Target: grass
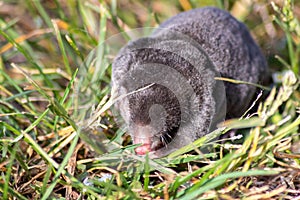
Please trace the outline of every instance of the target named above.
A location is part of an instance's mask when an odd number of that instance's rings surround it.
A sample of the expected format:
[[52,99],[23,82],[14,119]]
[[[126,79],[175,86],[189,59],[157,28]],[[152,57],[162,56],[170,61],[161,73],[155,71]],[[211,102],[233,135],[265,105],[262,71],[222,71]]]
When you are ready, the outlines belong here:
[[[300,197],[299,166],[300,162],[299,137],[300,115],[299,71],[300,45],[299,2],[287,0],[281,3],[270,1],[256,1],[249,6],[243,1],[175,1],[171,3],[167,1],[47,1],[0,1],[0,174],[0,194],[3,199],[220,199],[291,199]],[[267,98],[259,104],[255,117],[246,114],[243,118],[226,121],[214,132],[175,152],[164,158],[154,160],[134,155],[133,150],[136,145],[131,145],[129,136],[115,123],[111,107],[113,102],[110,98],[111,58],[109,52],[118,50],[119,41],[107,40],[110,36],[136,27],[153,26],[181,10],[213,4],[231,11],[238,18],[245,22],[266,54],[271,71],[276,80]],[[238,133],[245,136],[234,142],[216,143],[213,138],[232,129],[239,129]],[[202,152],[202,147],[211,148],[209,152]],[[130,35],[122,34],[125,41]],[[244,6],[253,9],[237,9]],[[197,153],[191,154],[192,149]]]

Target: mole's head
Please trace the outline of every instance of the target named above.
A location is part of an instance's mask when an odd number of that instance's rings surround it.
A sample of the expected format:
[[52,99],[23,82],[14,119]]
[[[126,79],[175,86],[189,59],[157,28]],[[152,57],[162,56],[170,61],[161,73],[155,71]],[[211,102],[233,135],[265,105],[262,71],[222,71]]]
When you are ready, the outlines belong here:
[[143,144],[135,149],[135,151],[138,155],[144,155],[148,152],[153,152],[161,148],[166,147],[168,143],[170,143],[175,136],[180,125],[181,117],[180,105],[174,93],[167,88],[159,84],[155,84],[147,87],[128,96],[128,108],[125,112],[128,117],[127,123],[128,127],[128,131],[133,139],[133,144]]
[[218,72],[206,53],[198,43],[186,36],[175,32],[165,30],[163,34],[159,34],[154,37],[142,38],[127,44],[118,54],[115,58],[112,64],[112,99],[118,99],[115,104],[115,110],[118,117],[119,113],[125,122],[134,144],[142,144],[135,149],[136,154],[143,155],[150,151],[150,157],[162,157],[194,141],[200,137],[207,134],[210,129],[213,119],[222,117],[214,117],[215,113],[219,113],[223,116],[224,112],[220,112],[217,107],[221,108],[225,99],[225,94],[223,84],[218,85],[214,79],[219,76]]

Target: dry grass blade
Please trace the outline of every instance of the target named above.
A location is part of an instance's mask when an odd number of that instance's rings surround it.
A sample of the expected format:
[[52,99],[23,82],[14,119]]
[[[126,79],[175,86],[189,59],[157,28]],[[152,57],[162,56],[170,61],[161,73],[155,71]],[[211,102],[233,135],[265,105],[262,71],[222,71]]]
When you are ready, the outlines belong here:
[[[16,44],[17,43],[20,43],[28,39],[36,36],[43,35],[49,33],[53,32],[52,31],[52,29],[41,29],[39,30],[35,30],[25,35],[22,35],[15,39]],[[2,54],[10,49],[14,47],[13,44],[9,43],[5,45],[0,48],[0,54]]]

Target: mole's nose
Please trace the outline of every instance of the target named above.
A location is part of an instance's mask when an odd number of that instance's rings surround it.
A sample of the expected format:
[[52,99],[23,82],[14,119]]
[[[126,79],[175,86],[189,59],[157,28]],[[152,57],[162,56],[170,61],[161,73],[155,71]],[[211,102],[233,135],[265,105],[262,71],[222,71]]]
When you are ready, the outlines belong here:
[[138,155],[145,155],[146,153],[151,151],[151,147],[152,139],[155,133],[155,130],[150,126],[149,125],[143,126],[135,124],[135,126],[131,128],[133,128],[131,134],[132,132],[132,139],[134,144],[143,144],[135,149],[135,153]]
[[150,144],[143,144],[143,145],[136,148],[135,149],[135,153],[138,155],[145,155],[146,153],[151,151],[151,149]]

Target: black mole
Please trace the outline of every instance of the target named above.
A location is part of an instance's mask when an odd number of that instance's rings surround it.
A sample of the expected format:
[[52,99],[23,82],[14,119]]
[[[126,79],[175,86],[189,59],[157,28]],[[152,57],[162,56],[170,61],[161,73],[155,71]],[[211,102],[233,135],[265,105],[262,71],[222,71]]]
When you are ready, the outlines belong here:
[[149,152],[152,157],[159,157],[164,156],[177,149],[186,145],[214,129],[216,124],[226,118],[240,117],[248,107],[257,89],[249,84],[235,84],[227,82],[216,81],[215,77],[221,76],[227,78],[249,82],[263,84],[267,76],[268,71],[266,61],[259,48],[255,43],[246,27],[227,12],[213,7],[206,7],[191,10],[177,15],[164,22],[148,37],[129,42],[119,53],[114,60],[112,67],[112,76],[113,98],[124,96],[114,104],[116,109],[124,120],[134,144],[143,144],[134,150],[139,155],[143,155]]

